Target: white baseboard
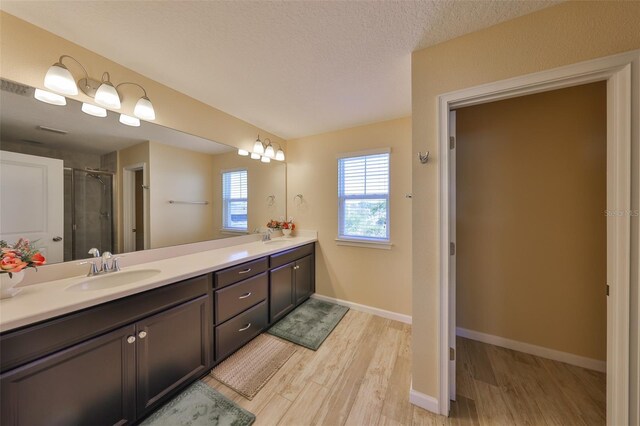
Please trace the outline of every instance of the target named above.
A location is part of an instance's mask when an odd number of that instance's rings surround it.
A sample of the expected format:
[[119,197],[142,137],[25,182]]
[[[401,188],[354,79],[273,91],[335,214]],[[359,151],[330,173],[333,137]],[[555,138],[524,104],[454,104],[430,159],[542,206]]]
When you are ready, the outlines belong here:
[[378,316],[401,322],[408,324],[412,324],[412,317],[407,315],[402,314],[377,308],[352,302],[322,295],[315,293],[310,297],[334,303],[354,309],[354,310],[369,313]]
[[422,393],[415,390],[411,387],[409,397],[410,395],[410,403],[426,410],[432,412],[436,414],[440,414],[439,409],[439,403],[437,399],[428,395]]
[[456,327],[456,334],[459,336],[502,347],[561,362],[601,372],[606,372],[606,362],[552,349],[488,334],[459,327]]

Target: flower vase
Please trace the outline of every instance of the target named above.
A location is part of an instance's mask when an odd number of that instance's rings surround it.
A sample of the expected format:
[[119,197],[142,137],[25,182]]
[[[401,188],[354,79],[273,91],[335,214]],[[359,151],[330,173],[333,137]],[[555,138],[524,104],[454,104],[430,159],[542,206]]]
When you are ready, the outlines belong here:
[[9,276],[9,273],[0,273],[0,299],[10,298],[19,293],[23,289],[15,289],[14,287],[18,284],[24,279],[25,273],[24,271],[20,271],[12,273],[12,277]]
[[286,238],[290,238],[291,236],[292,230],[290,229],[282,229],[283,236]]

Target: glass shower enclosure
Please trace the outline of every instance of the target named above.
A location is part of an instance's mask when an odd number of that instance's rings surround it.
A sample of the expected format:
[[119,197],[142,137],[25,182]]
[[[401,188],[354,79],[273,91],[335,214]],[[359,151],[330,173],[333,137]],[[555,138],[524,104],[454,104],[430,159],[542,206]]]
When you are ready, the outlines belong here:
[[88,250],[95,247],[102,253],[106,251],[114,252],[114,219],[113,215],[114,177],[114,172],[89,169],[64,168],[65,216],[65,230],[64,261],[88,258]]

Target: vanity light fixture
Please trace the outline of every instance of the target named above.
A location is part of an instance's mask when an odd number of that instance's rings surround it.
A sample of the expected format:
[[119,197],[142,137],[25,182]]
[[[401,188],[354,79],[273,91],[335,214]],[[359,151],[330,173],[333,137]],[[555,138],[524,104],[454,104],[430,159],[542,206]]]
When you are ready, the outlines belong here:
[[253,151],[250,155],[250,158],[256,160],[260,159],[261,157],[261,155],[254,152]]
[[261,161],[261,162],[266,163],[270,163],[271,159],[270,158],[266,156],[262,156]]
[[[272,142],[269,138],[265,138],[264,143],[260,138],[258,134],[253,150],[252,154],[252,158],[257,159],[262,157],[263,161],[261,162],[269,163],[272,158],[278,161],[285,161],[285,156],[284,152],[278,143],[278,149],[276,152]],[[264,158],[268,158],[270,160],[265,162]],[[254,158],[254,154],[256,155]]]
[[62,106],[66,105],[66,98],[63,96],[44,90],[36,88],[34,96],[37,100],[50,104],[55,105]]
[[238,155],[243,156],[248,156],[249,154],[249,152],[243,149],[238,149]]
[[120,114],[119,121],[121,123],[130,126],[135,127],[139,127],[140,125],[140,121],[138,118],[134,117],[124,114]]
[[283,161],[285,160],[285,156],[283,150],[280,148],[279,148],[275,156],[275,160],[279,161]]
[[[110,80],[110,76],[108,72],[103,73],[101,82],[90,78],[86,69],[78,60],[68,55],[62,55],[57,62],[50,67],[45,75],[44,84],[46,88],[58,93],[65,95],[74,96],[78,94],[78,88],[88,96],[94,98],[97,104],[110,109],[120,109],[122,97],[118,89],[121,86],[129,84],[139,87],[143,92],[143,96],[137,100],[134,110],[134,115],[139,119],[151,121],[156,119],[155,111],[145,89],[140,85],[136,83],[128,82],[121,83],[115,86]],[[76,83],[72,74],[67,67],[63,63],[64,59],[69,59],[78,64],[84,73],[84,77]]]
[[254,144],[253,151],[254,153],[259,154],[261,155],[265,153],[264,145],[263,144],[258,135],[257,139]]
[[107,116],[107,112],[104,108],[90,104],[86,103],[83,103],[81,109],[84,113],[97,117],[101,117],[102,118]]

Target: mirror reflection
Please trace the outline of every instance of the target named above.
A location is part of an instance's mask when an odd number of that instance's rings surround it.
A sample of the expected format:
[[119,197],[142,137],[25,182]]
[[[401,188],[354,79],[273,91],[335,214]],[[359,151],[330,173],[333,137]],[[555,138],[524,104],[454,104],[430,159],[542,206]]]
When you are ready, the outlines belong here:
[[22,237],[35,242],[51,263],[87,258],[91,248],[118,253],[149,249],[241,235],[263,227],[269,219],[283,217],[286,210],[286,164],[276,161],[265,163],[237,155],[235,148],[147,122],[135,127],[125,125],[118,121],[119,114],[108,112],[104,119],[83,113],[80,102],[70,99],[62,106],[48,104],[34,99],[34,88],[2,79],[0,122],[0,177],[2,184],[0,195],[0,239],[13,242]]

